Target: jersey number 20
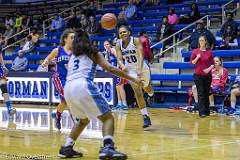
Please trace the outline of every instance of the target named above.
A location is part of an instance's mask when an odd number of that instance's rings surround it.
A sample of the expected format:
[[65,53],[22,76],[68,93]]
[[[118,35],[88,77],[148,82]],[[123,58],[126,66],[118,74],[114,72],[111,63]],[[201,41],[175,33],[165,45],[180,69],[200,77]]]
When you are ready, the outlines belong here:
[[135,55],[129,55],[131,56],[126,56],[126,59],[127,63],[136,63],[137,61],[137,59]]

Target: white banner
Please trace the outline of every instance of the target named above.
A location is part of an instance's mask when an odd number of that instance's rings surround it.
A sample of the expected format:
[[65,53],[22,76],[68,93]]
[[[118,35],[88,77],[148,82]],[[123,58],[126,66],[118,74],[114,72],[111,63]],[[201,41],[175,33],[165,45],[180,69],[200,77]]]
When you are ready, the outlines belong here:
[[[7,80],[7,85],[10,97],[10,100],[14,101],[18,101],[37,102],[50,102],[50,79],[48,78],[44,78],[32,77],[34,78],[26,77],[7,77],[8,81]],[[0,100],[3,100],[2,93],[0,90]]]

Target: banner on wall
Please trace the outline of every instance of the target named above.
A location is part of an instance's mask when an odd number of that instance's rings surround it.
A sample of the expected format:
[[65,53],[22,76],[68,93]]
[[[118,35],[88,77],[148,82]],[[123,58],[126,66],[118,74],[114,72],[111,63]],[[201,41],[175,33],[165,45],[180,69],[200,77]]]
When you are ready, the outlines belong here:
[[[115,101],[114,96],[115,98],[114,93],[114,87],[115,89],[114,83],[114,79],[112,78],[94,78],[94,83],[98,86],[99,90],[99,91],[103,96],[105,98],[109,105],[113,105],[114,103],[114,99]],[[55,87],[54,86],[53,84],[52,87],[52,102],[55,103],[59,103],[60,101],[59,95]],[[79,92],[81,92],[80,90]]]
[[[9,93],[10,99],[13,101],[18,101],[37,102],[50,102],[50,80],[49,78],[27,77],[8,77],[7,85]],[[0,100],[4,100],[3,99],[1,91],[0,92]]]

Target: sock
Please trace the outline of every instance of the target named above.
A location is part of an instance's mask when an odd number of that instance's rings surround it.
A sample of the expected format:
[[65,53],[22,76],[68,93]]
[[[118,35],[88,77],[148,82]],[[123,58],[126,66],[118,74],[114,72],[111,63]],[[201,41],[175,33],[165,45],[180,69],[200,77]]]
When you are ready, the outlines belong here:
[[11,102],[10,101],[6,101],[5,103],[8,110],[9,110],[13,107],[11,107]]
[[236,102],[231,102],[231,108],[235,108],[236,104]]
[[148,93],[148,94],[151,98],[154,94],[153,91],[152,93]]
[[113,145],[114,144],[113,140],[113,136],[109,135],[107,135],[103,137],[103,142],[104,146],[108,144],[112,144]]
[[122,103],[119,99],[118,101],[118,105],[121,105]]
[[142,115],[147,115],[148,116],[147,108],[146,107],[140,110]]
[[56,113],[56,118],[59,119],[61,118],[61,115],[62,113],[58,111]]
[[74,144],[74,140],[72,138],[68,137],[64,146],[66,147],[69,146],[73,146]]
[[127,104],[126,100],[123,100],[122,103],[123,105],[127,106]]

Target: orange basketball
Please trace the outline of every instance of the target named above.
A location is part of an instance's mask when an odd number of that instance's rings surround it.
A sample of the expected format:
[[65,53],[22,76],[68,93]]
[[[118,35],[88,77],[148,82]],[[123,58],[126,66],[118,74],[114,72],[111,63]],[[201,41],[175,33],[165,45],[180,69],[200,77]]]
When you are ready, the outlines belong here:
[[107,13],[103,15],[101,19],[101,24],[103,28],[107,30],[111,30],[115,28],[117,24],[117,19],[115,15],[111,13]]

